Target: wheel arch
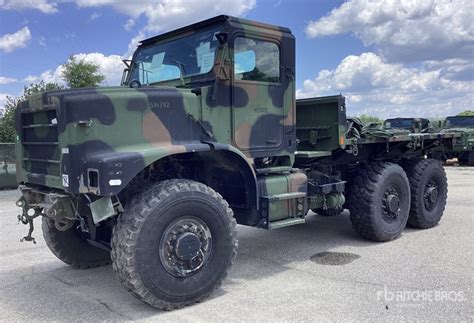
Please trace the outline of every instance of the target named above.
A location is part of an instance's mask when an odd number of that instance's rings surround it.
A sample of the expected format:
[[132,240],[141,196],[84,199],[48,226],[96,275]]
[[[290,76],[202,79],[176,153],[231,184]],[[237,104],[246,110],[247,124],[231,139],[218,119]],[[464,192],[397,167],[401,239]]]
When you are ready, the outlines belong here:
[[241,206],[245,208],[256,208],[258,203],[257,192],[257,181],[251,160],[246,157],[243,153],[231,145],[211,143],[203,143],[177,147],[166,150],[161,149],[155,152],[148,151],[143,154],[145,162],[143,168],[137,170],[128,182],[118,194],[120,198],[126,200],[144,185],[162,180],[174,178],[182,178],[195,180],[211,187],[223,196],[231,206]]

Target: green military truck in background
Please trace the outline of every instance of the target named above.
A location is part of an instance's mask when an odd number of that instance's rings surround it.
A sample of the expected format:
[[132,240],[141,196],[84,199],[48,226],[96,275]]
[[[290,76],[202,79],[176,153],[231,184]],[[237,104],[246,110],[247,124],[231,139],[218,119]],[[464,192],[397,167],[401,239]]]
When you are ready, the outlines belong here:
[[460,165],[467,166],[474,166],[474,116],[450,116],[445,119],[442,132],[447,133],[455,133],[459,135],[453,140],[452,149],[446,149],[443,151],[445,159],[457,158]]
[[66,264],[85,269],[110,264],[125,287],[142,301],[162,309],[174,309],[197,302],[208,296],[221,284],[234,260],[238,247],[236,223],[265,229],[275,229],[304,223],[309,210],[330,215],[349,208],[353,229],[364,239],[383,242],[398,238],[406,225],[420,229],[430,228],[438,224],[444,212],[447,196],[447,179],[440,160],[425,158],[431,151],[452,145],[454,134],[406,133],[365,127],[355,120],[346,118],[346,101],[342,95],[295,100],[295,39],[290,29],[228,16],[218,16],[141,42],[124,72],[122,86],[116,87],[50,91],[32,96],[16,109],[17,155],[17,175],[23,195],[16,204],[23,209],[19,219],[31,228],[24,240],[32,241],[33,219],[41,217],[44,238],[51,251]]
[[412,132],[418,132],[422,133],[425,132],[429,132],[433,130],[428,119],[422,118],[392,118],[384,120],[384,126],[387,128],[391,128],[404,129],[408,130]]
[[9,189],[17,187],[16,175],[15,154],[15,143],[0,143],[0,189]]

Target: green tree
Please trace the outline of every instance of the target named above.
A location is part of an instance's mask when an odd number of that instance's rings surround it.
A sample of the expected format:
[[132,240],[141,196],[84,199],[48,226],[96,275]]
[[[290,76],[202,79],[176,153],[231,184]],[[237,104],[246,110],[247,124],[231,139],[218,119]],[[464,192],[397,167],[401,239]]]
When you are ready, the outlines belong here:
[[99,65],[87,62],[83,59],[78,59],[74,56],[71,56],[66,64],[64,64],[64,69],[62,73],[62,77],[69,88],[98,87],[104,80],[105,76],[99,72]]
[[45,83],[44,81],[40,81],[40,82],[32,84],[28,86],[24,86],[24,91],[22,95],[18,97],[13,97],[7,96],[5,106],[4,104],[5,112],[4,117],[0,121],[0,142],[15,142],[15,122],[14,120],[15,110],[19,102],[27,99],[30,95],[41,92],[54,90],[63,88],[61,86],[55,83]]
[[474,116],[474,110],[467,110],[463,111],[457,114],[457,116]]
[[383,123],[383,120],[375,116],[367,115],[368,114],[363,114],[357,117],[358,118],[363,122],[366,123]]

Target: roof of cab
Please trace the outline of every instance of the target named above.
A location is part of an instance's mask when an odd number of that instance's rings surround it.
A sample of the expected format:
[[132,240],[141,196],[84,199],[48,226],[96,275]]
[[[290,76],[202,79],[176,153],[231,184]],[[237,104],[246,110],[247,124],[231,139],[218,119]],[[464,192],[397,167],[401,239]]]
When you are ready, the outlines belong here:
[[230,22],[230,23],[253,26],[265,29],[280,31],[280,32],[285,33],[291,34],[291,30],[288,28],[259,22],[241,18],[225,15],[221,15],[205,20],[174,30],[140,41],[140,45],[143,45],[163,39],[185,32],[198,29],[221,22],[226,21]]

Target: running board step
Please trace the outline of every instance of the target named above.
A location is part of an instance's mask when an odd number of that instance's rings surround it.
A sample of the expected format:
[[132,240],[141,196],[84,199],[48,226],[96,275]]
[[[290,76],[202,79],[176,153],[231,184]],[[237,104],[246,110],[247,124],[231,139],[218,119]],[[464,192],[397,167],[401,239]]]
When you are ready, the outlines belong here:
[[263,196],[262,199],[264,199],[270,202],[272,201],[285,200],[293,199],[302,198],[306,197],[308,195],[304,192],[294,192],[290,193],[285,193],[268,196]]
[[273,229],[304,223],[307,205],[307,196],[306,192],[292,192],[288,193],[283,193],[266,196],[262,196],[260,200],[260,207],[261,221],[259,227],[267,229]]
[[293,225],[306,223],[304,218],[289,218],[287,219],[282,220],[271,222],[270,221],[268,228],[271,229],[275,229],[289,226]]

